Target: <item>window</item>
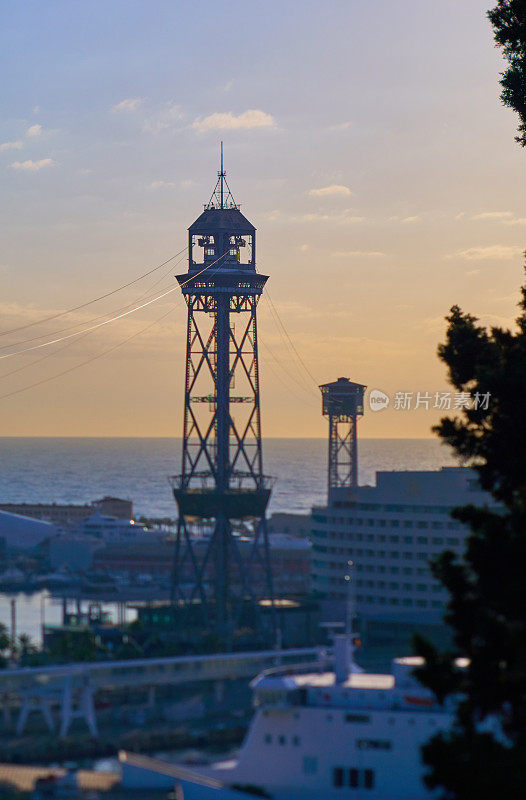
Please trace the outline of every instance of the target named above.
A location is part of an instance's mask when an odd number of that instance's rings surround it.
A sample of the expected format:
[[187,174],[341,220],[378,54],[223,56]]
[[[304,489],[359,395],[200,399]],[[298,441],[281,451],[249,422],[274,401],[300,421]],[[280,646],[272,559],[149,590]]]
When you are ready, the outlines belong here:
[[346,713],[345,716],[345,721],[350,722],[369,723],[370,719],[369,715],[364,714],[352,713]]
[[344,783],[344,771],[342,767],[335,767],[333,770],[333,786],[337,788],[343,787]]
[[389,538],[389,541],[393,543],[398,543],[399,541],[399,536],[395,535],[391,535]]
[[301,738],[298,736],[296,735],[292,737],[292,744],[295,746],[299,746],[301,743]]
[[404,543],[408,544],[412,544],[413,542],[413,537],[411,536],[404,536],[403,539]]
[[306,774],[313,774],[317,773],[318,761],[317,757],[309,756],[305,756],[303,759],[303,772]]
[[426,537],[420,536],[418,537],[417,538],[417,542],[420,544],[428,544],[428,538]]
[[359,774],[357,769],[353,768],[349,770],[349,786],[352,788],[358,788],[359,782]]
[[366,789],[372,789],[374,786],[374,771],[371,769],[365,769],[364,774],[364,785]]
[[272,742],[272,735],[268,733],[266,734],[265,735],[264,740],[265,744],[271,744]]
[[278,738],[278,743],[281,745],[285,745],[286,743],[286,738],[284,735],[280,735]]
[[358,749],[364,750],[368,749],[373,750],[388,750],[392,749],[392,742],[388,740],[371,740],[363,739],[356,741],[356,745]]

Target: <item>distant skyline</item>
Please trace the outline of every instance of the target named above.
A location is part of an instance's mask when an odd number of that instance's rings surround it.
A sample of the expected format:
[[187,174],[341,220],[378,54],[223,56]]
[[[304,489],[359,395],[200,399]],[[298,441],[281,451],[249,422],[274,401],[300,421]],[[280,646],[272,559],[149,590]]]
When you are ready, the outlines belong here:
[[[271,276],[267,286],[274,305],[306,367],[300,364],[267,300],[260,301],[263,435],[323,437],[326,432],[317,385],[343,375],[389,394],[448,392],[445,369],[436,356],[450,306],[456,303],[488,324],[513,325],[523,276],[525,152],[513,142],[517,119],[500,104],[498,78],[503,66],[484,12],[494,4],[479,0],[317,1],[204,0],[195,5],[169,0],[74,3],[63,0],[4,2],[0,8],[1,117],[0,122],[0,282],[0,333],[58,313],[116,289],[185,248],[187,231],[214,188],[223,138],[228,181],[237,202],[258,231],[258,270]],[[63,376],[0,400],[0,436],[181,436],[186,309],[178,290],[133,314],[79,337],[10,358],[8,345],[45,334],[51,340],[97,323],[174,286],[173,273],[187,270],[183,260],[108,298],[69,315],[0,338],[0,397],[63,372]],[[360,423],[361,437],[427,437],[440,410],[398,411],[392,408],[364,416]],[[45,337],[18,347],[37,346]]]

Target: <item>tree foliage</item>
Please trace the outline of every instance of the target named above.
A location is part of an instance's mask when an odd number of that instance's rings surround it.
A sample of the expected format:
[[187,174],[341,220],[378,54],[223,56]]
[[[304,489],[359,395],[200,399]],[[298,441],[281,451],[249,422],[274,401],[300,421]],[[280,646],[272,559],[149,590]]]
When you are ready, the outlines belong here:
[[[450,382],[458,391],[491,395],[488,408],[462,409],[458,416],[443,418],[434,431],[476,470],[481,487],[491,494],[496,503],[483,507],[468,506],[455,509],[451,515],[471,529],[463,560],[447,550],[432,565],[433,572],[450,593],[445,619],[453,631],[455,653],[441,653],[421,638],[415,640],[417,652],[427,660],[425,666],[416,671],[422,683],[432,689],[441,703],[451,694],[459,698],[453,731],[434,737],[424,749],[424,762],[430,769],[426,781],[430,787],[443,787],[447,792],[442,796],[456,800],[494,800],[499,796],[511,800],[526,798],[526,414],[523,406],[526,398],[526,286],[523,290],[516,331],[493,327],[489,331],[455,305],[450,311],[446,341],[439,348],[439,355],[448,367]],[[468,657],[470,666],[458,670],[454,656]]]
[[516,141],[526,147],[526,0],[498,0],[497,5],[487,13],[493,27],[496,45],[501,48],[508,67],[501,75],[500,83],[502,87],[501,99],[504,104],[518,113],[520,121]]

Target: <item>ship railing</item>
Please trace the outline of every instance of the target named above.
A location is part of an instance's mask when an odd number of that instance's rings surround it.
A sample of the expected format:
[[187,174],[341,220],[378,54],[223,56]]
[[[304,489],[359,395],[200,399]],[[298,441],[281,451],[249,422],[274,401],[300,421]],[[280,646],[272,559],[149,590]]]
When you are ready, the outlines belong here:
[[332,654],[328,651],[321,650],[319,660],[308,662],[303,662],[292,664],[284,664],[266,669],[259,673],[258,677],[274,677],[285,676],[293,674],[300,674],[323,673],[327,671],[328,666],[332,664],[333,660]]

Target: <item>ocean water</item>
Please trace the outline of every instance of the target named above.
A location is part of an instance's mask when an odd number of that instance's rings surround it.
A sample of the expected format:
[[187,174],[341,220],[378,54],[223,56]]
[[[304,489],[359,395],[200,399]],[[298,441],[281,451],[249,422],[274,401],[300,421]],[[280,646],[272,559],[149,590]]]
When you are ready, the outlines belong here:
[[[0,502],[84,503],[108,495],[133,499],[136,515],[175,517],[176,511],[167,476],[178,473],[180,464],[181,440],[173,438],[18,438],[0,437]],[[327,443],[324,439],[271,438],[264,441],[264,471],[276,479],[269,511],[308,513],[312,505],[323,503],[326,497]],[[364,439],[359,442],[359,483],[374,484],[376,471],[395,470],[435,469],[455,463],[450,451],[435,439]]]

